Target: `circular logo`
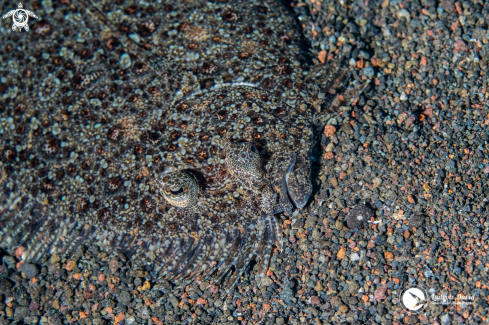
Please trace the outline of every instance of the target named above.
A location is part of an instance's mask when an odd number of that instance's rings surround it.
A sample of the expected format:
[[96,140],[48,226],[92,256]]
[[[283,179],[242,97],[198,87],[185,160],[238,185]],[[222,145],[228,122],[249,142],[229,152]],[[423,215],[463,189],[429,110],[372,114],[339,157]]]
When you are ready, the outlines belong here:
[[428,303],[428,297],[422,289],[416,288],[407,288],[402,291],[401,296],[401,301],[405,308],[411,311],[418,312],[422,311],[424,307],[426,307]]
[[18,9],[15,12],[14,16],[13,14],[13,20],[18,26],[22,26],[22,27],[26,25],[28,20],[28,17],[26,13],[25,14],[23,9]]

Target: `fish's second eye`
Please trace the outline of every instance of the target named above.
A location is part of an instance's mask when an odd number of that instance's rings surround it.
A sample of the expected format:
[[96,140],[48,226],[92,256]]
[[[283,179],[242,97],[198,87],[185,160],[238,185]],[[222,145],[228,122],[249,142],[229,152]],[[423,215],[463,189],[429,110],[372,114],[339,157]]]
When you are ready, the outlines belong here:
[[226,154],[226,160],[225,158],[226,165],[230,173],[236,177],[249,177],[253,179],[259,179],[263,178],[264,174],[262,167],[262,158],[258,151],[252,144],[247,142],[243,142],[235,146],[239,149],[235,149],[234,145],[229,145]]

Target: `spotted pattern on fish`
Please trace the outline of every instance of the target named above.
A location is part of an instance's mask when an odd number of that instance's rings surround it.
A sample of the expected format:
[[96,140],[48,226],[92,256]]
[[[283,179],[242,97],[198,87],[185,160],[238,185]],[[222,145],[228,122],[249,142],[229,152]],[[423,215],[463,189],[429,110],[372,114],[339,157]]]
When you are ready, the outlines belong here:
[[231,288],[254,256],[259,259],[258,283],[265,274],[274,243],[281,250],[281,231],[274,214],[305,206],[311,193],[310,158],[315,139],[315,126],[320,125],[322,113],[336,109],[355,94],[348,90],[338,97],[348,73],[333,61],[328,65],[311,65],[301,48],[301,32],[290,13],[274,1],[189,1],[158,3],[117,1],[94,3],[80,1],[53,3],[51,8],[38,6],[32,10],[41,18],[25,33],[4,32],[1,52],[0,140],[2,180],[0,184],[0,246],[23,260],[41,262],[55,252],[69,256],[81,245],[97,244],[107,250],[116,249],[139,261],[154,263],[161,276],[183,284],[192,279],[220,279],[234,266],[229,282]]

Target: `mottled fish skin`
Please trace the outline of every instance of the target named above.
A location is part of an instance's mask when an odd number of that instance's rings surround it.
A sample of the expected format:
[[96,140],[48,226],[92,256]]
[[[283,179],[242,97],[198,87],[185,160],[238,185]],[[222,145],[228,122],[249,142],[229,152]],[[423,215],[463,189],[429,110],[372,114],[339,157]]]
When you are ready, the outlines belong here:
[[305,206],[311,192],[310,157],[314,139],[314,127],[321,113],[339,106],[339,99],[331,97],[344,82],[346,71],[334,66],[309,66],[300,49],[301,34],[292,16],[275,1],[187,1],[151,4],[106,1],[95,4],[75,1],[65,1],[50,8],[39,6],[30,9],[40,17],[27,33],[4,31],[0,59],[2,75],[0,86],[1,181],[0,186],[0,246],[23,260],[41,262],[54,253],[70,255],[81,245],[97,244],[107,249],[118,249],[138,261],[154,262],[161,275],[174,280],[220,278],[234,265],[235,271],[229,281],[231,287],[254,255],[260,259],[259,281],[266,271],[273,243],[281,248],[281,231],[273,214]]

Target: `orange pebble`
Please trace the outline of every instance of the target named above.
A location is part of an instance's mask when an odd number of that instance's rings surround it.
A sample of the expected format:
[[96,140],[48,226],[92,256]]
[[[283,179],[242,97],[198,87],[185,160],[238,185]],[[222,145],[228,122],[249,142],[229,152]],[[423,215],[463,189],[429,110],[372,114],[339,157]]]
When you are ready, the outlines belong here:
[[334,135],[336,131],[336,128],[334,126],[330,125],[326,125],[324,128],[324,133],[326,137],[330,137]]

